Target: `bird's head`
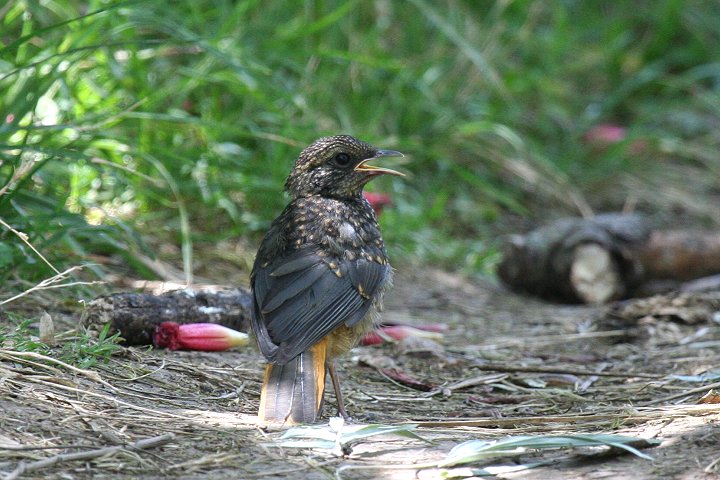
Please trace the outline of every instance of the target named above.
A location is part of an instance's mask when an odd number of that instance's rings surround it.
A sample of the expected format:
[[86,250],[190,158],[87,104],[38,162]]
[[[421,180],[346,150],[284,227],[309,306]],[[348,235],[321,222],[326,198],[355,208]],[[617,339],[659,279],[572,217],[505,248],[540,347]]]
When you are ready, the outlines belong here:
[[320,138],[304,149],[299,156],[286,182],[286,190],[295,197],[305,195],[320,195],[341,198],[348,198],[360,196],[364,185],[377,176],[384,174],[403,176],[403,174],[394,170],[375,166],[370,163],[383,157],[403,157],[400,152],[389,150],[382,150],[348,135],[339,135]]

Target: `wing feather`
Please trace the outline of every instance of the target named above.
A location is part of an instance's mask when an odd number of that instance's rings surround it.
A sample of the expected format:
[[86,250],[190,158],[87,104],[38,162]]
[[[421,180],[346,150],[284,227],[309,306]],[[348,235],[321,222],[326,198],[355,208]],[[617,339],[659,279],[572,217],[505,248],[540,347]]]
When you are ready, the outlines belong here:
[[390,266],[362,259],[335,261],[337,269],[331,269],[313,247],[305,247],[274,259],[265,266],[256,264],[251,277],[255,298],[253,325],[261,350],[269,361],[282,364],[297,356],[340,325],[354,326],[366,315],[379,291],[389,276]]

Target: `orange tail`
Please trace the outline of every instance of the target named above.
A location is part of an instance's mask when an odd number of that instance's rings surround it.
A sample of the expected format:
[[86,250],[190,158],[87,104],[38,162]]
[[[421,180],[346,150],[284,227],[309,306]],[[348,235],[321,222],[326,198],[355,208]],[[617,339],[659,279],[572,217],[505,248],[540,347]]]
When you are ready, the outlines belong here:
[[259,412],[258,416],[260,421],[266,423],[281,423],[289,425],[314,422],[321,411],[323,400],[326,370],[326,341],[322,340],[308,350],[284,365],[272,364],[267,365],[262,387]]

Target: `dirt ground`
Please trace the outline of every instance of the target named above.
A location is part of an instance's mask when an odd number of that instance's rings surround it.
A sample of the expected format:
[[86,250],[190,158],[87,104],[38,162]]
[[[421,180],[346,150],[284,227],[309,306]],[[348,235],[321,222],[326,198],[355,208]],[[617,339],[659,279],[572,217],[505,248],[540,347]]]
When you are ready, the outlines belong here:
[[[717,316],[690,324],[668,316],[645,316],[633,324],[618,320],[604,307],[568,306],[545,303],[512,294],[492,284],[436,270],[399,269],[394,291],[389,295],[384,320],[414,324],[447,323],[443,344],[417,341],[357,348],[339,363],[348,410],[356,423],[417,424],[416,433],[430,442],[397,436],[370,437],[351,446],[344,456],[330,450],[278,447],[281,431],[260,429],[255,423],[263,362],[254,348],[217,353],[156,351],[128,347],[106,364],[85,371],[0,349],[0,476],[7,478],[83,479],[88,478],[176,478],[199,479],[280,478],[407,479],[441,478],[440,469],[416,469],[411,466],[440,460],[457,444],[470,439],[497,440],[516,435],[615,433],[660,441],[658,446],[641,449],[652,461],[615,450],[582,449],[525,453],[476,465],[516,465],[546,461],[532,470],[498,474],[497,478],[560,479],[716,479],[720,470],[720,404],[712,403],[718,377],[672,377],[697,375],[720,367],[720,326]],[[431,391],[420,391],[392,380],[378,369],[391,359],[403,373]],[[335,413],[333,393],[328,392],[324,421]],[[59,320],[68,323],[77,321],[77,316]]]

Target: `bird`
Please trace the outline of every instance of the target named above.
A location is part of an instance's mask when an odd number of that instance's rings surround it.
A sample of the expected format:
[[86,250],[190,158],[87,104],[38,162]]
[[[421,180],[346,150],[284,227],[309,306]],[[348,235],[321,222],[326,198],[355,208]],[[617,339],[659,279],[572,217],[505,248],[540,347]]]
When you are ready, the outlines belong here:
[[400,172],[370,164],[380,159],[404,156],[398,151],[380,149],[346,134],[318,138],[300,153],[285,183],[285,190],[291,197],[289,204],[271,224],[259,247],[250,277],[253,300],[252,329],[259,349],[267,361],[262,385],[258,418],[261,423],[290,425],[315,423],[323,408],[326,374],[331,377],[339,415],[348,421],[334,360],[350,350],[378,321],[385,293],[392,283],[393,272],[373,208],[363,194],[363,186],[380,175],[405,176]]

